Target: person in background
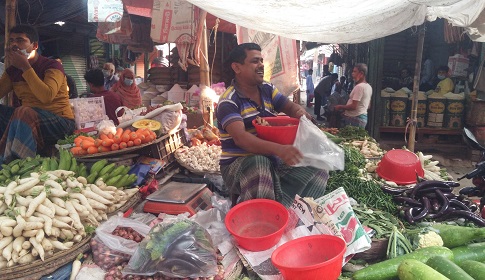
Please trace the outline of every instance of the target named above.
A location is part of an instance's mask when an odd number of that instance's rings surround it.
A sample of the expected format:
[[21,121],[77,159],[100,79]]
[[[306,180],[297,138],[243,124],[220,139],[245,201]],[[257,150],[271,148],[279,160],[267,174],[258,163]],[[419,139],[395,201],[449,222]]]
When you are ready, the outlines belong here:
[[104,78],[104,86],[106,90],[109,90],[119,79],[115,74],[115,67],[113,63],[108,62],[103,65],[103,69],[102,71]]
[[37,153],[42,152],[46,146],[55,144],[59,139],[63,139],[67,135],[71,135],[75,129],[74,113],[71,109],[64,70],[61,64],[55,60],[47,58],[38,54],[37,50],[39,46],[39,36],[35,28],[29,25],[18,25],[10,29],[7,39],[8,45],[6,52],[10,65],[0,78],[0,98],[4,97],[13,90],[21,102],[21,106],[15,107],[0,105],[0,163],[7,163],[17,158],[35,157]]
[[359,63],[354,66],[352,73],[352,77],[355,83],[355,85],[350,95],[346,105],[336,105],[335,108],[337,110],[345,110],[342,116],[342,123],[344,126],[348,125],[362,127],[360,128],[365,128],[367,121],[367,111],[370,105],[371,98],[372,94],[372,88],[366,81],[367,65],[363,63]]
[[111,89],[113,92],[118,93],[121,97],[123,105],[131,109],[139,108],[142,104],[142,100],[139,88],[136,86],[134,78],[134,74],[132,70],[126,67],[120,74],[120,78],[116,85],[115,83]]
[[308,74],[306,77],[306,90],[307,102],[306,106],[309,108],[311,108],[311,101],[313,100],[314,94],[314,87],[312,75],[313,74],[313,70],[311,69],[308,70]]
[[346,76],[341,76],[335,83],[332,89],[332,93],[328,99],[328,107],[326,111],[325,110],[325,115],[327,119],[329,127],[334,127],[339,128],[341,123],[342,115],[341,111],[335,110],[335,105],[345,105],[348,99],[348,95],[344,87],[346,79]]
[[321,121],[325,120],[321,115],[320,111],[322,106],[326,106],[328,101],[328,97],[330,96],[332,89],[333,86],[335,82],[338,78],[338,74],[334,73],[324,77],[323,78],[315,88],[314,92],[315,98],[315,103],[314,114],[316,115],[316,119]]
[[222,151],[220,162],[222,177],[232,196],[234,204],[238,195],[241,201],[258,198],[272,199],[280,202],[288,207],[292,204],[296,193],[301,196],[318,198],[324,194],[328,175],[328,171],[311,167],[292,167],[302,160],[302,153],[292,145],[283,145],[258,138],[252,122],[257,117],[272,117],[282,112],[293,118],[299,118],[304,115],[311,118],[302,106],[292,102],[273,85],[264,81],[264,66],[260,46],[254,43],[245,43],[237,46],[230,52],[227,63],[235,77],[230,85],[220,97],[216,112],[221,139]]
[[425,53],[423,61],[420,82],[420,86],[419,90],[425,92],[434,89],[435,87],[433,84],[434,69],[433,63],[429,56],[429,54]]
[[104,101],[106,114],[110,120],[112,120],[115,125],[118,125],[119,123],[117,116],[115,112],[117,108],[123,106],[122,100],[120,95],[110,90],[105,89],[104,84],[104,79],[103,72],[99,69],[92,69],[85,73],[84,78],[89,86],[92,93],[94,93],[89,97],[103,97]]
[[443,95],[449,92],[452,92],[454,88],[454,84],[452,80],[449,77],[449,67],[444,65],[443,65],[438,68],[437,77],[439,81],[434,91],[439,94]]
[[[78,93],[76,84],[71,75],[65,74],[67,82],[69,94],[69,99],[78,98]],[[60,63],[62,64],[62,60],[57,56],[53,56],[55,57],[51,57]]]
[[398,85],[399,88],[396,90],[398,90],[404,87],[409,89],[412,90],[413,90],[413,77],[412,77],[408,68],[403,68],[401,71],[399,80]]

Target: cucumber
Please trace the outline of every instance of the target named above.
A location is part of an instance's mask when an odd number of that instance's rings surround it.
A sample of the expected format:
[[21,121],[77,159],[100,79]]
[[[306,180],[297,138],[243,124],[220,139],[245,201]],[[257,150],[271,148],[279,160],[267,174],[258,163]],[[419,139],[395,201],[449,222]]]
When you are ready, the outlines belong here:
[[[417,260],[411,259],[406,260],[402,261],[398,268],[398,272],[399,280],[450,280],[447,277],[435,270],[429,266]],[[454,280],[458,278],[452,279]]]
[[443,240],[444,246],[450,249],[468,244],[473,241],[484,240],[485,238],[485,228],[475,228],[460,226],[451,225],[443,224],[436,224],[432,226],[437,232]]
[[461,268],[456,264],[450,260],[441,256],[436,256],[429,259],[426,264],[435,270],[439,272],[445,276],[451,279],[464,280],[475,280]]
[[108,164],[108,160],[106,159],[102,159],[97,161],[92,165],[90,169],[90,173],[98,172],[98,173]]
[[453,259],[453,254],[451,250],[445,247],[436,246],[432,246],[419,249],[411,253],[404,255],[399,256],[395,258],[384,261],[379,263],[373,264],[363,269],[357,271],[353,274],[352,279],[357,280],[383,280],[395,278],[398,276],[398,268],[402,261],[412,259],[420,261],[424,263],[430,258],[434,256],[442,256],[451,260]]
[[485,264],[482,263],[477,261],[470,260],[466,260],[461,263],[460,266],[463,270],[467,272],[469,275],[475,279],[484,279],[485,277]]
[[459,265],[460,265],[460,263],[467,260],[471,260],[478,261],[480,262],[485,261],[485,242],[481,242],[483,243],[474,243],[467,245],[454,248],[452,250],[454,257],[454,262]]

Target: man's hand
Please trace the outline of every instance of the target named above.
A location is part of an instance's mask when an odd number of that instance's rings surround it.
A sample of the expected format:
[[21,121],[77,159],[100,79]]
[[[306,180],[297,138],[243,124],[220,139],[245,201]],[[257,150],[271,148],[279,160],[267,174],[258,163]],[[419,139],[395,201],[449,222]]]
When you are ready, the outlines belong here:
[[31,66],[26,56],[19,50],[9,50],[7,54],[10,64],[15,67],[24,71],[28,70]]
[[299,150],[295,147],[291,145],[282,145],[282,148],[278,150],[278,154],[275,154],[288,165],[294,165],[298,163],[302,160],[303,156]]

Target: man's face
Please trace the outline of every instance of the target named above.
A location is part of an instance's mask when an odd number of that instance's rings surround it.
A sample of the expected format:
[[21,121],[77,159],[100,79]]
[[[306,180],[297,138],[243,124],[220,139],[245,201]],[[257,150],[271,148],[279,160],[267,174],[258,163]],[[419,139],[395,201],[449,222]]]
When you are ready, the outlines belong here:
[[111,68],[110,70],[110,66],[106,64],[103,65],[103,70],[109,71],[108,72],[110,77],[111,76],[112,76],[114,72]]
[[244,64],[236,63],[238,62],[233,63],[233,68],[235,72],[238,79],[245,82],[258,85],[264,82],[264,68],[263,59],[260,51],[254,50],[246,50],[246,59],[244,60]]
[[363,76],[363,73],[356,67],[354,67],[352,73],[352,77],[355,82],[357,82],[361,80]]
[[10,33],[8,43],[9,41],[9,48],[12,50],[20,50],[24,49],[29,53],[36,49],[37,43],[32,43],[25,33]]

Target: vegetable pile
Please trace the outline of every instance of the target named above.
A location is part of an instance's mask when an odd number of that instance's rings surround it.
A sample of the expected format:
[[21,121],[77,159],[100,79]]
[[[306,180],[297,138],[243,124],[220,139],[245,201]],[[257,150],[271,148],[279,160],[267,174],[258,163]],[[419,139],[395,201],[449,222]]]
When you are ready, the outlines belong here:
[[94,137],[79,135],[74,140],[75,147],[71,148],[71,153],[76,156],[81,156],[89,154],[93,154],[112,151],[121,150],[131,147],[151,142],[157,138],[156,133],[147,128],[140,128],[135,131],[128,129],[117,128],[116,133],[100,133],[99,137],[95,139]]
[[[87,178],[79,174],[91,176],[84,165],[78,164],[68,151],[61,150],[61,156],[58,164],[55,158],[37,158],[13,161],[4,167],[2,175],[7,175],[5,170],[9,170],[10,175],[0,186],[0,248],[3,252],[0,258],[0,268],[11,267],[17,265],[30,263],[39,258],[43,261],[59,251],[70,249],[75,243],[79,242],[87,235],[103,220],[107,220],[107,215],[117,210],[132,196],[138,192],[138,188],[121,190],[114,186],[105,183],[103,177],[99,177],[94,183],[89,183]],[[94,164],[91,170],[93,175],[99,172],[93,170],[102,169],[107,161]],[[36,172],[20,173],[21,167]],[[57,165],[57,170],[50,170]],[[124,171],[126,167],[122,166]]]
[[186,166],[195,170],[200,171],[216,172],[220,171],[219,161],[222,150],[220,146],[216,145],[209,145],[206,143],[202,143],[202,144],[190,147],[184,146],[180,148],[175,151],[175,157],[182,166]]

